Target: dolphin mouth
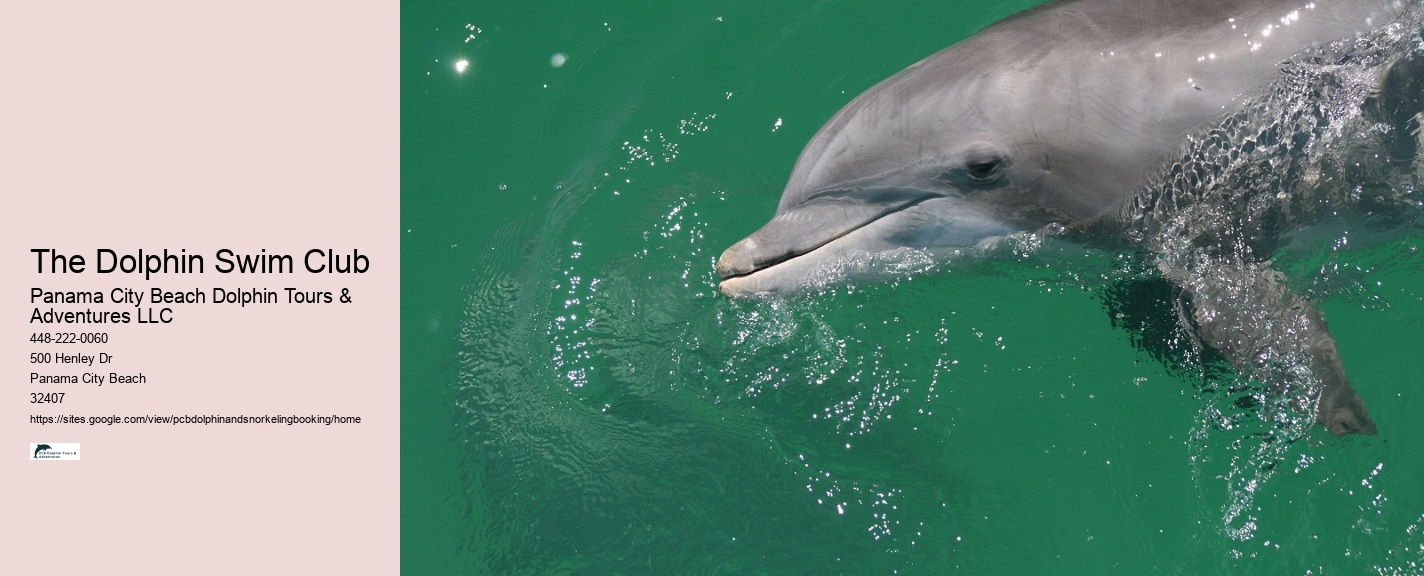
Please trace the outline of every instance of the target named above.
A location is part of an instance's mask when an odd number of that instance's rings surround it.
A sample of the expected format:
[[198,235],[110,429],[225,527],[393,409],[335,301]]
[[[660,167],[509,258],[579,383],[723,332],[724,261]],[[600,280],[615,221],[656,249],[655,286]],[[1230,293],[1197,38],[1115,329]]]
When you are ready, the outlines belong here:
[[[720,288],[723,293],[732,297],[751,296],[757,293],[736,289],[737,281],[744,280],[818,251],[830,244],[890,216],[903,212],[931,199],[942,198],[943,194],[915,190],[890,206],[851,201],[841,198],[809,204],[778,215],[760,229],[727,249],[718,260],[716,269],[721,279]],[[827,215],[840,219],[840,225],[824,226]]]

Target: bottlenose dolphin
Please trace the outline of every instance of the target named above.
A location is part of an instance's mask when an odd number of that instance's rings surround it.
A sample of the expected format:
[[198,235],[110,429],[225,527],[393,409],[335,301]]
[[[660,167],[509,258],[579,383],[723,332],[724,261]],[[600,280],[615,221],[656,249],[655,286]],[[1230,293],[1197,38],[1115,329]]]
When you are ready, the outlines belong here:
[[[1268,262],[1277,238],[1313,215],[1334,211],[1374,189],[1411,192],[1417,184],[1424,55],[1418,55],[1419,1],[1383,0],[1063,0],[1017,14],[909,67],[858,96],[824,125],[800,154],[772,221],[725,251],[716,265],[723,293],[735,297],[776,296],[888,273],[877,262],[909,254],[938,258],[954,257],[1014,234],[1057,234],[1157,253],[1157,267],[1191,299],[1182,324],[1203,344],[1218,349],[1238,368],[1307,399],[1299,405],[1335,434],[1374,433],[1374,425],[1345,375],[1336,348],[1318,309],[1289,290]],[[1402,194],[1377,193],[1383,206]]]

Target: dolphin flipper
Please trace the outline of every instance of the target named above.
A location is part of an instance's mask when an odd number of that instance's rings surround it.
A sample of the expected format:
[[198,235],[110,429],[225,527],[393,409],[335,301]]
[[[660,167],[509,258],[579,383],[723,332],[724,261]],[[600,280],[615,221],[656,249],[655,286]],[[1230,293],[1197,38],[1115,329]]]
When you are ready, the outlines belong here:
[[1391,65],[1376,90],[1365,102],[1363,110],[1372,121],[1388,124],[1392,129],[1386,137],[1386,148],[1395,159],[1406,161],[1417,156],[1420,148],[1424,143],[1424,136],[1421,132],[1421,124],[1424,120],[1424,53],[1416,50],[1401,56]]
[[1165,259],[1158,262],[1160,271],[1189,294],[1193,305],[1182,321],[1201,343],[1220,351],[1242,374],[1280,385],[1279,393],[1297,395],[1303,400],[1296,406],[1303,411],[1314,409],[1316,421],[1336,435],[1375,433],[1376,428],[1366,410],[1365,404],[1349,383],[1333,339],[1319,309],[1303,297],[1288,290],[1284,275],[1265,264],[1208,255],[1198,251],[1183,260]]

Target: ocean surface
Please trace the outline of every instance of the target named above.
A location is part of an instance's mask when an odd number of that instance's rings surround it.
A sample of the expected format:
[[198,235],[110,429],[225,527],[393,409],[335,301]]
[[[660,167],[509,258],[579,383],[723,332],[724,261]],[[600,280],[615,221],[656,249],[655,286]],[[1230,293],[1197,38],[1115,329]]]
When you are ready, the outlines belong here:
[[406,574],[1424,574],[1424,304],[1424,235],[1417,224],[1385,226],[1347,217],[1305,230],[1276,257],[1291,286],[1322,307],[1353,385],[1368,404],[1379,434],[1337,438],[1319,427],[1291,428],[1270,383],[1247,380],[1177,327],[1181,295],[1137,255],[1050,241],[924,275],[784,301],[731,301],[716,291],[715,257],[770,218],[799,150],[837,109],[881,79],[1035,2],[851,2],[593,3],[432,1],[402,6],[402,567]]

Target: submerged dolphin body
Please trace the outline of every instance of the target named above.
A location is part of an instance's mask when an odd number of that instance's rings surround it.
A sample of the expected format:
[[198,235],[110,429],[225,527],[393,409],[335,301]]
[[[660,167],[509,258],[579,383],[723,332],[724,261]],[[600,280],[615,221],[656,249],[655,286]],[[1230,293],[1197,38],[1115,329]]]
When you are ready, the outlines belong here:
[[984,246],[1006,235],[1039,232],[1107,239],[1155,253],[1161,273],[1192,297],[1184,323],[1204,344],[1220,350],[1240,369],[1290,389],[1302,388],[1318,421],[1337,434],[1374,432],[1374,425],[1345,376],[1334,344],[1317,309],[1289,291],[1267,261],[1275,239],[1315,214],[1339,210],[1344,202],[1378,188],[1381,206],[1416,184],[1424,61],[1418,50],[1419,0],[1069,0],[1049,4],[1011,17],[888,78],[850,102],[803,149],[772,221],[727,250],[716,264],[725,295],[753,298],[811,290],[888,272],[877,263],[915,255],[939,260]]

